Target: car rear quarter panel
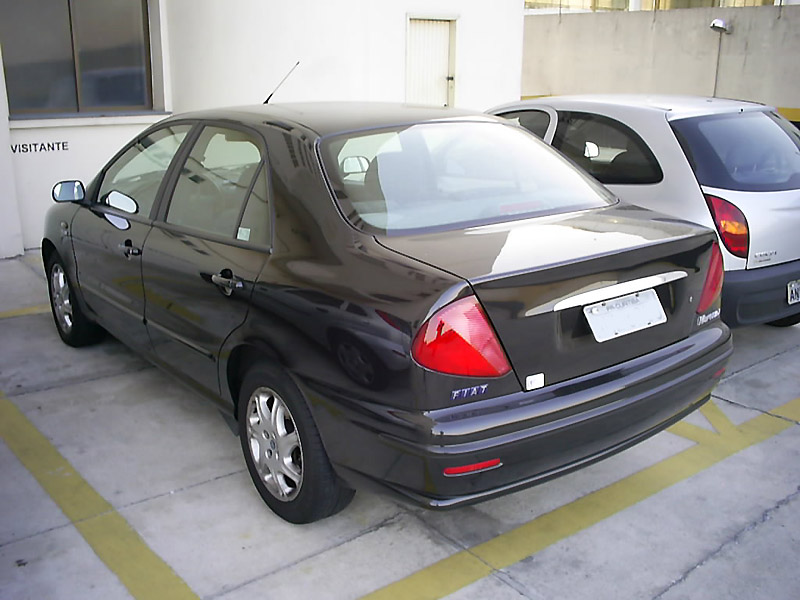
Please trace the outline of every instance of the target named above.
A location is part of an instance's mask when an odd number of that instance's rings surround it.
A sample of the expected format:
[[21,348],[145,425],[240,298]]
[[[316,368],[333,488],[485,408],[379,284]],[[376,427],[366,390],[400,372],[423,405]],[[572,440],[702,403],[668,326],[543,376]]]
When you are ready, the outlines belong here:
[[[374,359],[384,380],[367,387],[350,378],[337,357],[336,338],[325,333],[331,324],[331,307],[358,307],[368,315],[381,311],[396,326],[392,333],[405,358],[410,356],[412,334],[437,306],[473,292],[466,280],[384,248],[371,236],[353,229],[340,213],[317,166],[311,136],[267,128],[266,135],[270,154],[274,229],[273,249],[254,287],[250,309],[246,322],[227,339],[221,352],[220,371],[223,393],[233,406],[238,392],[236,382],[240,365],[229,363],[242,357],[242,347],[251,348],[244,355],[260,354],[278,362],[299,382],[310,390],[325,390],[319,397],[355,398],[382,406],[427,409],[448,405],[453,391],[475,386],[475,380],[426,372],[410,360],[396,361],[406,367],[392,370],[381,356],[384,348],[369,347],[369,337],[354,331],[353,335],[368,348],[364,351]],[[520,390],[513,372],[493,382],[491,393],[498,395]],[[303,298],[292,302],[292,294]],[[389,324],[375,322],[376,328]],[[336,412],[335,405],[324,408]]]

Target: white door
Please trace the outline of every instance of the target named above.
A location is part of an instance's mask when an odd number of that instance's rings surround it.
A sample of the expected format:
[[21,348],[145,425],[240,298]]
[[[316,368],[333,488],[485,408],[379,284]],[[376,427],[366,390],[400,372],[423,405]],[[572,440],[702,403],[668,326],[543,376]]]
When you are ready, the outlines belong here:
[[449,106],[453,104],[454,90],[454,58],[453,45],[454,20],[409,19],[406,71],[406,103],[440,106]]

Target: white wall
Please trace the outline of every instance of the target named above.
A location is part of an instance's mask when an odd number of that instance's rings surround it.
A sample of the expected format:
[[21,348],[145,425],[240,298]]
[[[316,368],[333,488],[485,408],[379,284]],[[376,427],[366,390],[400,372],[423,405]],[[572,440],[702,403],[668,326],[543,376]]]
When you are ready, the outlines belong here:
[[[16,256],[23,252],[23,242],[19,211],[17,203],[17,190],[10,148],[8,126],[8,104],[4,77],[0,77],[0,203],[0,258]],[[0,66],[2,63],[2,51],[0,47]]]
[[363,0],[297,0],[290,2],[255,0],[170,0],[167,5],[174,107],[175,112],[211,107],[262,102],[298,59],[301,64],[273,98],[272,102],[338,100],[404,101],[407,17],[435,17],[456,19],[456,60],[455,105],[480,109],[519,97],[522,53],[523,4],[521,0],[417,0],[402,2]]

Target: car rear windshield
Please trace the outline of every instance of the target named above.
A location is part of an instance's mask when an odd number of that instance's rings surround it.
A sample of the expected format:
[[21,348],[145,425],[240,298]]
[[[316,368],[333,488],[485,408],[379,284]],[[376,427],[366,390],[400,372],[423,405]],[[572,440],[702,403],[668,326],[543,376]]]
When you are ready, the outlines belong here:
[[703,116],[672,121],[671,124],[694,170],[700,184],[725,189],[748,191],[780,191],[800,188],[800,131],[793,125],[778,115],[768,112],[756,111]]
[[372,233],[387,234],[404,234],[463,227],[606,206],[616,201],[612,195],[531,134],[511,125],[489,122],[449,121],[408,125],[387,129],[362,131],[325,138],[321,143],[321,154],[327,175],[343,212],[356,227]]

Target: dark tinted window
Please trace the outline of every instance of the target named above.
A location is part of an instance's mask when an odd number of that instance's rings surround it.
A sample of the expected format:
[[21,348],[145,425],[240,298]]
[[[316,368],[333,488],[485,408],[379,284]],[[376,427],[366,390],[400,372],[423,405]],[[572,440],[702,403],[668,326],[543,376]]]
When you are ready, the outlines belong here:
[[0,0],[0,37],[2,44],[10,115],[30,113],[70,113],[114,109],[151,109],[149,41],[147,26],[146,0]]
[[720,188],[747,191],[776,191],[800,188],[800,131],[790,123],[778,115],[758,111],[705,116],[672,121],[671,124],[701,184]]
[[613,119],[598,115],[576,112],[559,112],[557,129],[552,144],[558,149],[604,184],[651,184],[660,182],[663,178],[661,169],[653,153],[638,134],[627,126]]
[[99,202],[104,203],[109,192],[115,190],[135,199],[139,208],[137,214],[148,217],[166,170],[191,127],[187,125],[177,125],[160,129],[139,140],[124,152],[105,172],[98,196]]
[[249,237],[250,233],[245,233],[238,228],[244,206],[260,164],[261,156],[258,144],[250,134],[236,130],[214,127],[205,127],[195,143],[181,170],[167,213],[166,222],[232,238]]
[[500,116],[513,121],[526,129],[540,138],[544,138],[551,119],[549,114],[541,110],[529,109],[527,110],[516,111],[501,114]]
[[545,144],[519,128],[493,122],[461,122],[427,123],[337,136],[323,141],[322,150],[326,171],[344,212],[357,227],[377,233],[407,233],[426,230],[462,227],[605,206],[614,201],[608,193],[578,171]]

